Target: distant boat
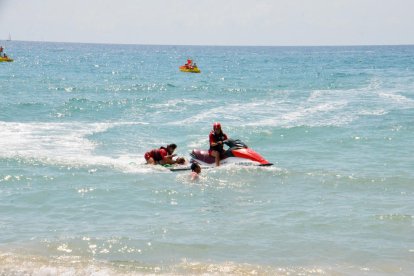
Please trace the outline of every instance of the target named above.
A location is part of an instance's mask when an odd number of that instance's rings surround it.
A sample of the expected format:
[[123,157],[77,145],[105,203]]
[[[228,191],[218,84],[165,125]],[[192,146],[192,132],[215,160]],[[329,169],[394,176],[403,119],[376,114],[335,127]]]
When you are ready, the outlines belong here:
[[9,33],[7,41],[11,41],[11,34]]
[[199,73],[201,72],[199,68],[197,67],[196,63],[192,63],[194,62],[190,59],[188,59],[186,64],[182,66],[179,67],[179,70],[183,72],[194,73]]

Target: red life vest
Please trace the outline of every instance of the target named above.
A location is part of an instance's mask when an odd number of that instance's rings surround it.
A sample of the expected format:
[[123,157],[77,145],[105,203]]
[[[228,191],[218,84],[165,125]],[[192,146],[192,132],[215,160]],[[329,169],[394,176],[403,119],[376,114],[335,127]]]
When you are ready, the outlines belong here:
[[223,144],[212,146],[211,147],[211,143],[218,143],[216,142],[227,140],[227,135],[222,132],[221,133],[217,135],[214,130],[212,130],[209,135],[210,149],[210,151],[214,150],[220,152],[224,151],[223,150]]
[[160,149],[153,149],[150,153],[154,161],[158,162],[162,160],[168,153],[167,148],[163,147],[158,148]]

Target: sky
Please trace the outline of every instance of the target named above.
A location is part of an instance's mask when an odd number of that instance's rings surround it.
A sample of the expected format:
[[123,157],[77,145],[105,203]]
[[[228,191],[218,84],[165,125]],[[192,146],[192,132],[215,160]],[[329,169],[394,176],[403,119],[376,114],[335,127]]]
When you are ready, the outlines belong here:
[[204,45],[261,45],[265,46],[326,45],[379,45],[414,44],[414,0],[236,0],[49,0],[0,0],[0,40],[5,40],[11,34],[12,40],[130,44]]

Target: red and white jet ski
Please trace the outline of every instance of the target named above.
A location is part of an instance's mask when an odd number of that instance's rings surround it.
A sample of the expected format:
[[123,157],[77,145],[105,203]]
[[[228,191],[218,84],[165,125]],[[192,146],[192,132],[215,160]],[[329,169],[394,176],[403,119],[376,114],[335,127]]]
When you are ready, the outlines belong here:
[[[242,165],[265,166],[269,166],[273,165],[259,154],[253,150],[249,148],[246,144],[239,140],[228,139],[224,143],[229,147],[223,154],[220,163],[222,165],[234,164],[235,165]],[[194,149],[190,154],[191,158],[190,162],[192,163],[196,162],[203,166],[215,166],[215,158],[212,156],[210,156],[208,150]]]

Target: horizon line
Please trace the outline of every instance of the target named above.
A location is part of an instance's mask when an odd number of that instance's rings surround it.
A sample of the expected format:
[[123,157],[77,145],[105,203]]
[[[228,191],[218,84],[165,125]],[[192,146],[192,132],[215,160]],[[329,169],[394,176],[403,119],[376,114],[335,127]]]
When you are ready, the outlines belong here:
[[107,42],[84,42],[62,41],[56,41],[34,40],[10,40],[0,39],[0,41],[9,43],[14,41],[17,42],[26,42],[43,43],[82,44],[107,45],[119,45],[152,46],[167,46],[202,47],[352,47],[387,46],[414,46],[414,44],[406,43],[408,44],[326,44],[314,45],[308,44],[286,45],[280,45],[250,44],[243,45],[241,44],[169,44],[147,43],[129,43]]

